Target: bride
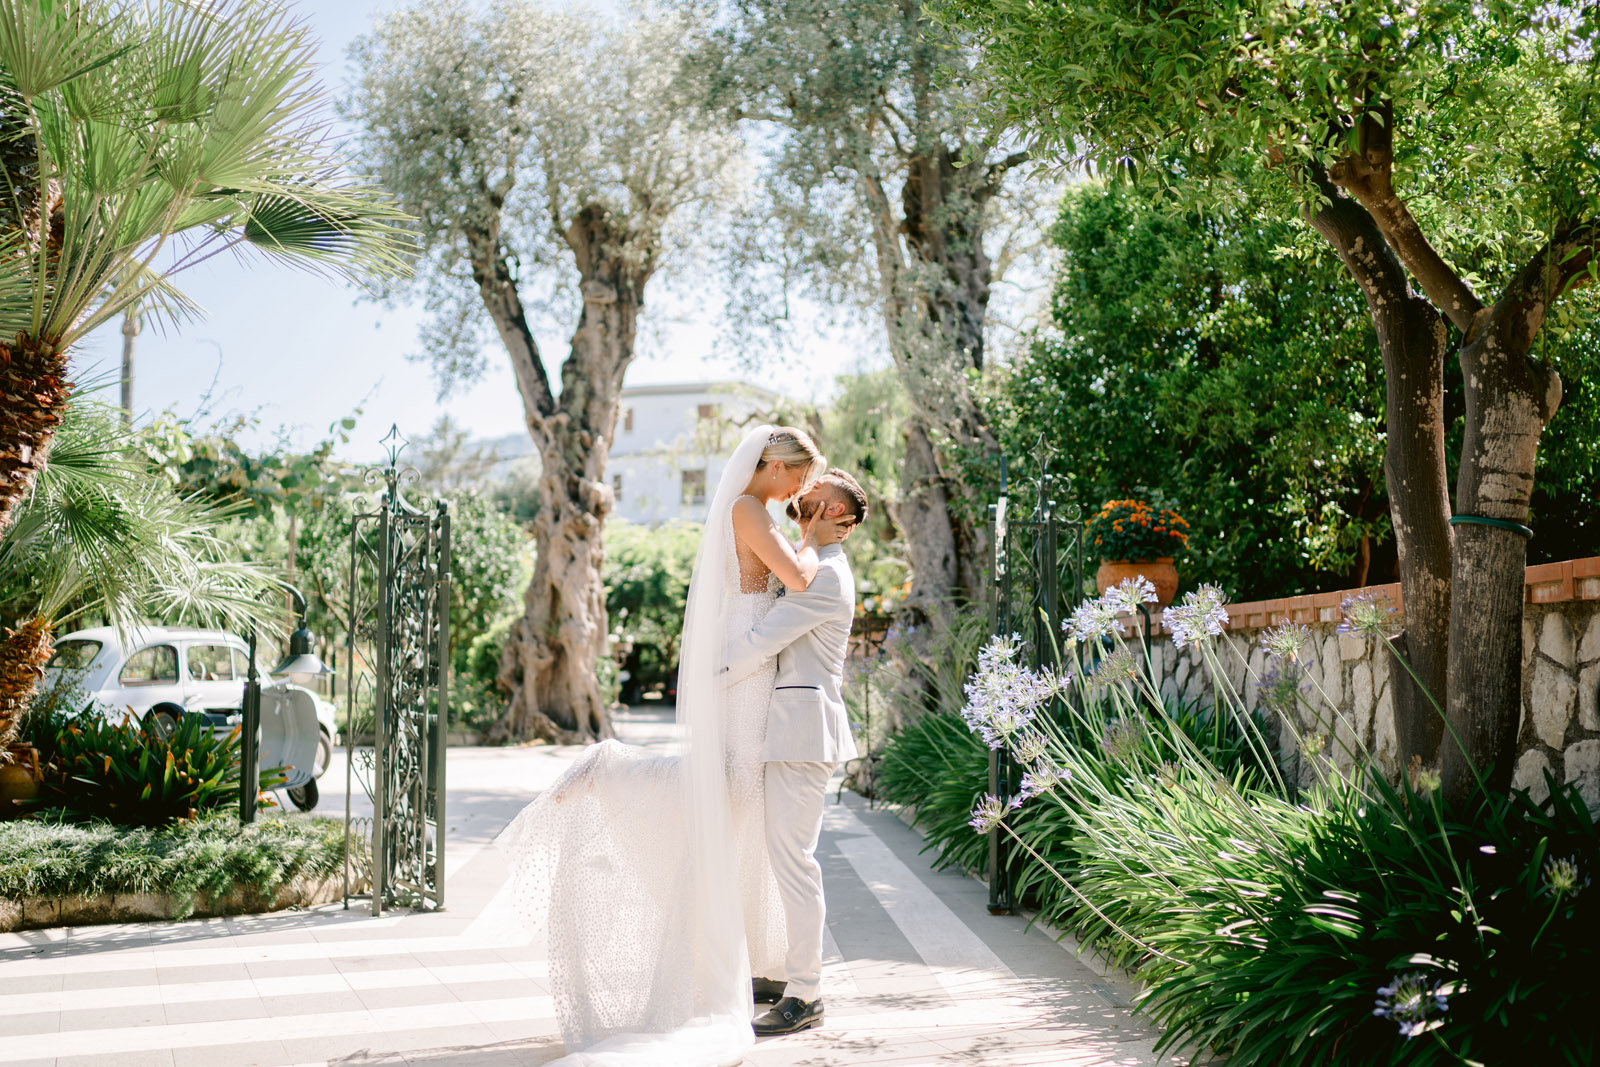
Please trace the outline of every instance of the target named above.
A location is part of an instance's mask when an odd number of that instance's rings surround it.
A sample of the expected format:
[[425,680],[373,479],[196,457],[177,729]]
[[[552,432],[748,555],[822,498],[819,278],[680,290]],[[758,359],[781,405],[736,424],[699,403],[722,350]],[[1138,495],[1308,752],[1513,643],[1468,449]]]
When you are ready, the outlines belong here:
[[798,546],[790,546],[767,513],[768,503],[795,498],[826,468],[811,437],[796,428],[761,426],[744,437],[726,465],[707,515],[690,587],[682,637],[677,696],[682,755],[659,755],[609,740],[591,747],[544,793],[522,811],[497,840],[511,861],[513,902],[526,928],[548,928],[551,989],[567,1050],[560,1067],[709,1067],[737,1063],[752,1044],[751,977],[782,977],[787,942],[782,911],[765,844],[762,748],[775,665],[725,689],[716,678],[727,639],[752,628],[775,602],[779,583],[794,591],[806,589],[819,566],[813,538],[827,533],[811,525]]

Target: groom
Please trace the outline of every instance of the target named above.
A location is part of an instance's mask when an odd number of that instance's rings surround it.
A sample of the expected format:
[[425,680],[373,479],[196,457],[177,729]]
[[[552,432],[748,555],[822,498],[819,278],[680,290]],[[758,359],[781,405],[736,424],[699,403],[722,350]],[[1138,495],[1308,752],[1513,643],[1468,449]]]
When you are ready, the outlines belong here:
[[778,1001],[752,1023],[758,1036],[785,1034],[820,1025],[824,1017],[820,994],[825,915],[821,869],[814,855],[820,833],[826,786],[836,766],[857,756],[842,695],[844,664],[855,605],[855,581],[840,543],[867,517],[867,498],[854,477],[832,468],[789,508],[789,514],[807,528],[809,541],[818,546],[819,568],[806,591],[785,595],[752,631],[730,642],[725,658],[724,681],[730,684],[747,676],[774,654],[778,660],[765,741],[765,821],[768,850],[786,917],[788,948],[785,964],[787,985],[757,977],[754,989],[758,999]]

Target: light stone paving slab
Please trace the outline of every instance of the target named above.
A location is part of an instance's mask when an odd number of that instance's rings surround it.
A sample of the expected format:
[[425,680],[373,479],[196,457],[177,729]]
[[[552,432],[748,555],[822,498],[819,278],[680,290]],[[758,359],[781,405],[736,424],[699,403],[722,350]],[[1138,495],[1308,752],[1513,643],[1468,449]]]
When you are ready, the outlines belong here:
[[[374,920],[362,901],[266,916],[28,931],[0,936],[0,1063],[132,1067],[150,1063],[173,1067],[347,1067],[378,1064],[480,1067],[534,1067],[562,1055],[542,942],[507,944],[507,866],[489,843],[502,826],[577,755],[577,748],[452,749],[446,912],[392,912]],[[819,852],[830,896],[823,985],[828,1024],[820,1030],[760,1041],[744,1061],[750,1067],[854,1067],[859,1064],[1017,1067],[1181,1063],[1150,1052],[1158,1033],[1127,1009],[1133,992],[1082,963],[1026,919],[989,917],[984,887],[957,872],[931,870],[917,834],[849,793],[839,802],[830,795]],[[342,765],[325,778],[323,813],[343,814]],[[657,718],[620,724],[656,747],[667,737]]]

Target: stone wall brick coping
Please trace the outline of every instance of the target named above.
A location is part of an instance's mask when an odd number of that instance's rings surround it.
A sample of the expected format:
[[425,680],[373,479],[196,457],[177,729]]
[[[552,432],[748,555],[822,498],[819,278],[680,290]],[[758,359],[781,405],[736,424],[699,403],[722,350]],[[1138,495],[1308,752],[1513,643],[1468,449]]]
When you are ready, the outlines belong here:
[[[1345,598],[1365,593],[1387,602],[1399,613],[1404,612],[1399,582],[1354,589],[1227,605],[1229,631],[1269,628],[1287,617],[1297,623],[1334,622],[1340,618],[1339,607]],[[1525,579],[1528,603],[1543,604],[1600,599],[1600,556],[1528,566]],[[1162,622],[1159,612],[1152,612],[1151,634],[1158,635],[1169,632]]]

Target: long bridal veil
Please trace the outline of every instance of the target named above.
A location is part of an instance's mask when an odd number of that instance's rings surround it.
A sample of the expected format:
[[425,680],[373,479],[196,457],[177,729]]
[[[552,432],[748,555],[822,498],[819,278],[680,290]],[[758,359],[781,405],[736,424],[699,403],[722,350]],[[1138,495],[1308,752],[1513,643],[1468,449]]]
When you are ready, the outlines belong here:
[[680,648],[676,717],[684,744],[682,756],[659,756],[609,740],[591,747],[555,784],[513,820],[497,841],[512,861],[512,903],[526,928],[549,928],[552,993],[569,1052],[558,1067],[716,1067],[738,1063],[751,1044],[750,980],[725,763],[726,740],[718,677],[729,595],[738,589],[731,519],[733,503],[748,485],[774,428],[761,425],[747,434],[728,460],[710,504],[691,580]]

